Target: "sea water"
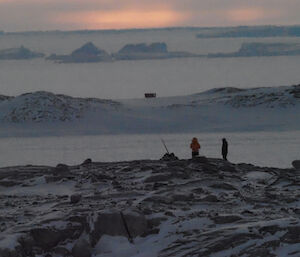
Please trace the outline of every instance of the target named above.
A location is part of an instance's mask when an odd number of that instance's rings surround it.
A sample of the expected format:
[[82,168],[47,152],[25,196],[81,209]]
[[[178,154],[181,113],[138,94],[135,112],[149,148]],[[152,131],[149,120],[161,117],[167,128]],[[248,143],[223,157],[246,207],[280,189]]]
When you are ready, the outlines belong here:
[[161,138],[165,141],[168,150],[180,158],[186,159],[191,157],[191,151],[189,147],[192,137],[198,137],[201,146],[200,155],[211,157],[221,158],[221,138],[226,137],[229,144],[229,150],[228,161],[235,163],[251,163],[257,165],[286,168],[291,167],[291,162],[296,159],[300,159],[300,131],[291,131],[287,132],[262,132],[240,133],[211,133],[177,134],[148,134],[126,135],[104,135],[82,136],[53,137],[13,138],[0,138],[0,166],[23,165],[31,164],[34,165],[40,164],[53,166],[59,163],[64,163],[70,165],[74,165],[82,163],[86,158],[90,158],[94,161],[107,162],[125,161],[145,159],[151,159],[156,160],[162,157],[166,151],[162,143]]

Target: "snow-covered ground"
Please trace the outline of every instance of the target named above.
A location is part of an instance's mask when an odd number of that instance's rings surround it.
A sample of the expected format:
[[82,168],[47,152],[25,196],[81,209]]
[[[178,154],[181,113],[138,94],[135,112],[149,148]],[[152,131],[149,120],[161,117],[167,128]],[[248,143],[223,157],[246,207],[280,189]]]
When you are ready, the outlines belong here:
[[11,98],[2,97],[0,104],[0,119],[1,125],[0,136],[9,136],[68,135],[97,134],[138,133],[212,132],[221,131],[254,131],[271,130],[275,131],[284,130],[300,130],[299,114],[300,104],[300,86],[291,86],[289,87],[255,88],[250,89],[224,88],[213,89],[197,94],[187,96],[141,99],[118,100],[114,101],[91,98],[74,98],[63,95],[57,95],[47,92],[35,92]]

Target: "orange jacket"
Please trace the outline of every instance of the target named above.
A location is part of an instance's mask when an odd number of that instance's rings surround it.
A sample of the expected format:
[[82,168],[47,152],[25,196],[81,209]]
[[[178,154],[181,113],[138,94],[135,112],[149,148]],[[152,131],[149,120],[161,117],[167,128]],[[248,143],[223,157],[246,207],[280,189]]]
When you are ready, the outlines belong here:
[[201,147],[197,139],[198,138],[193,138],[192,142],[190,146],[190,148],[191,148],[193,152],[195,152],[199,151],[199,150]]

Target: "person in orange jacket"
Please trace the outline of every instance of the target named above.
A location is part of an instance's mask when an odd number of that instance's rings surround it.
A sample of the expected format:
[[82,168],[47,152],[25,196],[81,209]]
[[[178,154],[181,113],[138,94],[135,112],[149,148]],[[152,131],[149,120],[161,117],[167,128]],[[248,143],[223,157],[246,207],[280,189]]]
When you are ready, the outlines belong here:
[[201,147],[199,143],[197,138],[194,137],[192,140],[191,145],[190,143],[190,147],[192,150],[192,158],[197,157],[195,156],[199,156],[199,150]]

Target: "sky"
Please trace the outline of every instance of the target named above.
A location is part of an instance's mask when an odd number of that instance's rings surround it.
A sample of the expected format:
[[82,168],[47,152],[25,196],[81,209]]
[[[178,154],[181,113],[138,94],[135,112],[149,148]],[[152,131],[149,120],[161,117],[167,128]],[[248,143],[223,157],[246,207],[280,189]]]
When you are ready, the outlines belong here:
[[41,30],[111,29],[148,28],[187,26],[205,27],[216,26],[259,25],[293,25],[300,24],[300,0],[184,0],[0,0],[0,29],[7,32]]

